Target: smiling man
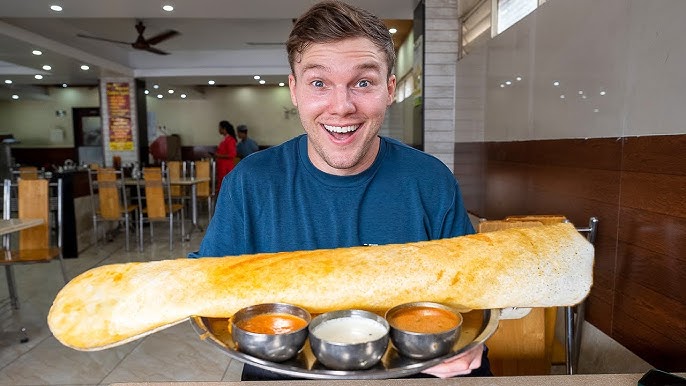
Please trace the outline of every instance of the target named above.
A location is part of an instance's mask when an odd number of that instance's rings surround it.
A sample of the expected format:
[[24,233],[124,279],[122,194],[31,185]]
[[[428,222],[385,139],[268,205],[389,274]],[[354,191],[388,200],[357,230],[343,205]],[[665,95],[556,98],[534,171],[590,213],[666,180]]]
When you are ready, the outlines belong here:
[[[397,78],[392,73],[395,57],[392,39],[383,22],[369,12],[338,1],[325,1],[315,5],[296,21],[287,43],[288,57],[292,72],[288,79],[292,102],[297,108],[305,133],[280,145],[256,153],[240,162],[222,183],[215,212],[198,252],[192,253],[189,257],[238,255],[256,253],[317,249],[410,242],[458,236],[474,232],[463,204],[457,181],[450,170],[438,159],[394,140],[378,135],[388,107],[393,101]],[[425,371],[433,376],[446,377],[472,373],[480,375],[490,375],[484,347],[479,346]],[[278,375],[246,365],[243,374],[243,380],[280,379]]]

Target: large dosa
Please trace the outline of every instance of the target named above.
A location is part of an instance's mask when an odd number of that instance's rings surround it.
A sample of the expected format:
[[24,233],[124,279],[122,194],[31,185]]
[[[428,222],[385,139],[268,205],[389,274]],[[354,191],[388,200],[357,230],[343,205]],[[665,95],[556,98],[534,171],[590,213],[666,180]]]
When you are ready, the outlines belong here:
[[357,308],[380,312],[398,304],[414,301],[433,301],[448,304],[461,309],[487,309],[511,307],[545,307],[577,304],[586,297],[592,284],[593,248],[569,223],[529,228],[513,229],[432,241],[390,245],[262,254],[220,258],[185,259],[106,265],[89,270],[70,281],[58,294],[48,314],[48,324],[55,337],[66,346],[81,350],[98,350],[123,344],[185,320],[191,316],[229,317],[242,307],[267,302],[283,302],[297,304],[315,313],[339,309]]

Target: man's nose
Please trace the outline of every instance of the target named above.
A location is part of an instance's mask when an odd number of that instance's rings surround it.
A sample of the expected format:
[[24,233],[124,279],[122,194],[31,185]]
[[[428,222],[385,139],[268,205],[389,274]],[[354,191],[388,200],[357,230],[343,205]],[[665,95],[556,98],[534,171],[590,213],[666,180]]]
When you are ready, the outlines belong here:
[[355,111],[356,109],[353,98],[350,91],[348,87],[338,87],[335,88],[331,107],[333,111],[340,115],[344,115],[349,114]]

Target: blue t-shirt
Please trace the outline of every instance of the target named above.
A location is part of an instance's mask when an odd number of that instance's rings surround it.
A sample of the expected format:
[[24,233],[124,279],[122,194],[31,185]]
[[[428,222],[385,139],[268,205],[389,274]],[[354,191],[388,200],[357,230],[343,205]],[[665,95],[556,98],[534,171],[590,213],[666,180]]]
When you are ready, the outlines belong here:
[[190,253],[189,257],[238,255],[256,253],[330,248],[377,244],[403,243],[451,237],[475,233],[463,204],[457,181],[451,171],[437,158],[389,138],[381,137],[379,154],[371,167],[359,174],[351,176],[337,176],[322,172],[313,165],[307,156],[307,135],[302,135],[280,145],[255,153],[240,162],[226,177],[221,187],[215,211],[198,252]]

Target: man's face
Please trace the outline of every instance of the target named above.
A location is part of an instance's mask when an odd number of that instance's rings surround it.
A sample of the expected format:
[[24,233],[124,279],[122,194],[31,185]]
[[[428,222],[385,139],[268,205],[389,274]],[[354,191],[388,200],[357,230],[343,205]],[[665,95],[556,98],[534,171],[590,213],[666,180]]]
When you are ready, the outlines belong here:
[[318,169],[334,175],[354,175],[366,170],[373,162],[378,152],[379,140],[377,134],[383,122],[387,107],[392,103],[396,83],[395,76],[387,77],[387,67],[384,54],[366,38],[353,38],[331,43],[312,44],[304,51],[299,61],[294,64],[294,73],[289,76],[291,98],[298,111],[303,126],[308,136],[308,156]]
[[238,138],[241,139],[241,140],[246,138],[247,137],[247,133],[242,131],[238,131],[237,134]]

